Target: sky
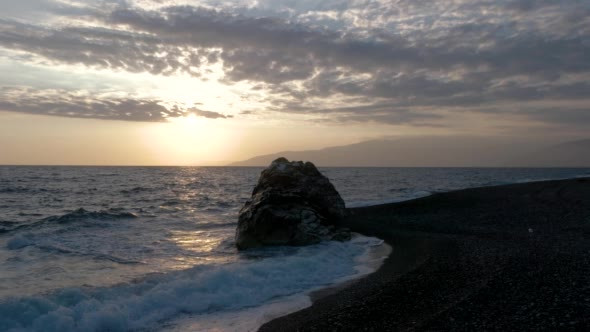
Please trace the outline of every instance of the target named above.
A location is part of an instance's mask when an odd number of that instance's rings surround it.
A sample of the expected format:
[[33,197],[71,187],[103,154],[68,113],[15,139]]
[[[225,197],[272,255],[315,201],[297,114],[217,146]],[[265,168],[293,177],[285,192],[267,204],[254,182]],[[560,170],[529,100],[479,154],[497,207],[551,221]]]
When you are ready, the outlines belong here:
[[307,150],[388,137],[484,136],[534,141],[545,140],[561,141],[586,138],[590,128],[590,2],[539,0],[421,0],[229,1],[207,0],[21,0],[0,2],[0,164],[131,165],[220,165],[262,154],[288,150]]

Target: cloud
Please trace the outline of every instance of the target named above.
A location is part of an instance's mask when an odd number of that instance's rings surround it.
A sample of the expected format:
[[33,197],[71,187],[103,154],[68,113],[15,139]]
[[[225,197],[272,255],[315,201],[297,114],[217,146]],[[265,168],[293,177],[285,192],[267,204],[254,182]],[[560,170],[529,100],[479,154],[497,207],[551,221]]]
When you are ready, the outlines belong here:
[[[582,2],[516,0],[512,1],[417,1],[404,0],[395,2],[369,1],[359,3],[354,1],[324,2],[277,2],[259,1],[257,7],[221,6],[221,10],[189,6],[171,6],[166,2],[151,2],[152,7],[142,7],[115,0],[104,10],[79,4],[71,9],[62,3],[54,15],[83,16],[92,21],[92,25],[76,22],[66,25],[44,25],[0,19],[0,44],[5,48],[34,55],[58,63],[77,64],[95,68],[166,75],[188,74],[200,78],[212,64],[223,65],[223,82],[229,85],[243,81],[256,84],[256,90],[266,94],[270,106],[266,111],[300,113],[331,116],[333,121],[374,121],[423,125],[441,117],[446,112],[487,112],[505,107],[498,114],[523,116],[550,122],[557,121],[558,116],[535,117],[533,112],[517,112],[519,104],[533,102],[566,102],[586,100],[590,94],[590,62],[586,60],[590,51],[590,8]],[[157,107],[148,102],[143,110],[150,116],[134,115],[139,119],[154,117]],[[202,116],[213,118],[228,117],[219,113],[196,110]]]
[[[230,80],[251,80],[275,83],[309,78],[318,70],[329,68],[343,68],[352,72],[377,73],[383,70],[409,72],[419,70],[443,70],[455,67],[472,68],[487,66],[488,71],[499,71],[499,75],[509,73],[544,75],[555,73],[589,71],[590,67],[584,56],[590,47],[585,41],[588,36],[569,36],[565,38],[551,38],[534,32],[500,31],[502,24],[480,24],[466,23],[449,28],[434,29],[414,40],[376,30],[368,37],[345,32],[309,28],[303,25],[272,18],[253,18],[201,8],[182,6],[151,11],[133,7],[116,8],[105,17],[98,17],[113,28],[79,27],[47,28],[2,20],[0,38],[5,47],[24,50],[58,61],[161,74],[183,71],[194,74],[192,67],[198,67],[205,62],[215,62],[219,56],[226,64],[226,74]],[[224,50],[218,54],[209,50],[213,48]],[[121,25],[128,26],[128,30],[114,28]]]
[[87,93],[79,93],[75,94],[69,91],[51,89],[39,90],[17,87],[1,87],[0,92],[0,111],[6,111],[42,115],[109,120],[148,122],[163,122],[170,118],[183,117],[192,113],[198,116],[210,118],[228,118],[232,116],[226,116],[218,113],[194,109],[185,109],[178,105],[166,106],[159,100],[128,97],[124,98],[103,96],[103,97],[92,96]]
[[154,74],[170,75],[175,72],[184,71],[196,76],[200,73],[193,71],[192,66],[198,66],[202,58],[209,54],[200,55],[181,46],[164,44],[161,40],[154,36],[104,28],[73,27],[55,29],[17,22],[4,20],[0,20],[0,44],[4,47],[26,52],[41,56],[50,60],[68,64],[79,64],[95,68],[124,70],[130,72],[148,72]]
[[229,118],[233,118],[233,116],[231,115],[226,115],[219,113],[211,111],[206,111],[195,108],[192,108],[187,111],[198,116],[204,117],[212,119],[225,118],[223,119]]

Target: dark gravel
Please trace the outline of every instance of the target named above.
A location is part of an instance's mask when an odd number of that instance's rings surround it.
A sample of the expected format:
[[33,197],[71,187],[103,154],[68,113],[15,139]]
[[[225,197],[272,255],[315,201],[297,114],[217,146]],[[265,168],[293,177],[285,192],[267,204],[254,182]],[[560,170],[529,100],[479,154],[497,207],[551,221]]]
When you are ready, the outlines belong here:
[[368,331],[431,330],[480,331],[565,330],[590,331],[590,179],[584,178],[469,189],[435,195],[406,202],[353,209],[344,223],[354,231],[383,238],[394,247],[393,252],[378,271],[337,292],[316,299],[312,307],[274,320],[262,326],[259,331]]

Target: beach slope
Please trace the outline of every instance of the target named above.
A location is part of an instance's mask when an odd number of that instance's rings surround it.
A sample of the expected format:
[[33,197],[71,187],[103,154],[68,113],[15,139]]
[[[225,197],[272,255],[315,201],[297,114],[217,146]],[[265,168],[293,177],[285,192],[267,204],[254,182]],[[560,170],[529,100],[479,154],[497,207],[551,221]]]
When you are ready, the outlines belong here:
[[314,306],[268,322],[259,331],[322,331],[345,330],[357,331],[426,330],[518,330],[563,329],[582,330],[590,327],[590,178],[580,178],[468,189],[440,194],[405,202],[352,209],[344,223],[354,231],[384,239],[393,247],[393,252],[378,271],[340,290],[314,294]]

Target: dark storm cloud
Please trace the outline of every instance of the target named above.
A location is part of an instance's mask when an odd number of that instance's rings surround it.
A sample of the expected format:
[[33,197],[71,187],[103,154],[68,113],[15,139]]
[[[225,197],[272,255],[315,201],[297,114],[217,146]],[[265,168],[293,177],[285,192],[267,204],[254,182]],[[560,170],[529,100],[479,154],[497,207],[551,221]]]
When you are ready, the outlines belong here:
[[39,90],[8,87],[2,87],[0,91],[0,111],[7,111],[41,115],[112,120],[148,122],[162,122],[169,118],[180,117],[193,113],[198,116],[210,118],[228,118],[228,116],[214,112],[192,109],[186,110],[178,106],[166,107],[159,100],[135,98],[122,98],[112,97],[104,98],[73,94],[62,90]]
[[[365,8],[364,21],[386,22],[380,27],[358,26],[334,29],[338,24],[327,25],[315,24],[308,14],[331,8],[318,7],[306,12],[305,20],[293,13],[289,19],[239,15],[239,9],[228,12],[185,6],[164,7],[156,11],[133,7],[121,1],[112,3],[108,10],[74,8],[67,15],[84,15],[104,24],[102,28],[71,25],[59,28],[0,20],[0,44],[5,48],[28,52],[56,62],[85,65],[91,67],[169,75],[181,72],[199,76],[205,64],[223,63],[226,84],[241,81],[257,82],[268,91],[273,111],[325,114],[329,108],[333,118],[419,124],[441,117],[419,111],[424,107],[460,108],[464,111],[480,111],[484,106],[535,101],[567,101],[588,99],[590,72],[590,5],[581,1],[483,1],[401,1],[387,5],[372,3]],[[348,98],[366,106],[347,109],[317,106],[317,100],[330,100],[336,98]],[[342,2],[337,9],[343,18],[354,3]],[[541,117],[547,122],[556,121],[551,117]],[[61,6],[62,15],[69,9]]]

